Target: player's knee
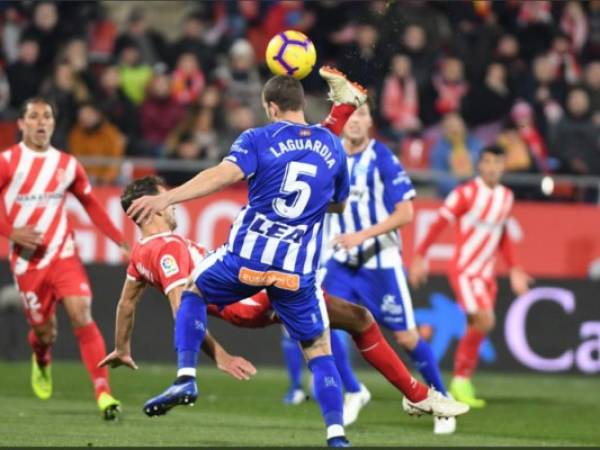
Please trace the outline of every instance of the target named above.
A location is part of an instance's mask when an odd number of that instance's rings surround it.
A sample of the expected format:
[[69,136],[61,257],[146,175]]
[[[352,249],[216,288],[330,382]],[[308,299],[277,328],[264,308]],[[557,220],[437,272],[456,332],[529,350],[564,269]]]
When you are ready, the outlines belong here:
[[353,305],[352,311],[356,324],[360,326],[362,332],[363,331],[370,326],[376,321],[370,311],[366,308],[361,306]]
[[418,342],[419,336],[416,330],[409,330],[405,331],[399,331],[394,333],[394,337],[397,343],[403,348],[409,351],[413,350],[416,346]]

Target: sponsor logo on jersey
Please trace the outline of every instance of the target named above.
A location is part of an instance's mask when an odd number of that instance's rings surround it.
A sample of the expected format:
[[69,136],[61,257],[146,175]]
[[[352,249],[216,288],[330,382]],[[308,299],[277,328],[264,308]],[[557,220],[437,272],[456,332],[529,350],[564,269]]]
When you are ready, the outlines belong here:
[[160,265],[163,272],[167,277],[173,276],[179,272],[179,268],[175,259],[172,255],[168,254],[162,256],[160,260]]
[[402,305],[396,304],[396,298],[393,294],[388,294],[383,297],[381,309],[382,311],[392,315],[401,315],[403,311]]
[[260,214],[257,214],[255,218],[249,226],[249,230],[260,234],[264,236],[274,238],[279,240],[297,244],[301,242],[303,237],[306,233],[307,229],[306,225],[295,226],[291,226],[283,223],[272,221]]

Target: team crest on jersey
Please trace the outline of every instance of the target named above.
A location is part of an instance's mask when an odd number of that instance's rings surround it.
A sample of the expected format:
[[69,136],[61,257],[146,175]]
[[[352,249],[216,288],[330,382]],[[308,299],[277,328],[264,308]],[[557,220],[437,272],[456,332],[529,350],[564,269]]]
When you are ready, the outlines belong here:
[[172,255],[168,254],[163,256],[160,260],[160,265],[162,270],[166,277],[173,276],[179,272],[179,268],[177,263],[175,259]]
[[303,137],[307,137],[311,136],[311,131],[308,129],[302,129],[299,131],[299,135]]

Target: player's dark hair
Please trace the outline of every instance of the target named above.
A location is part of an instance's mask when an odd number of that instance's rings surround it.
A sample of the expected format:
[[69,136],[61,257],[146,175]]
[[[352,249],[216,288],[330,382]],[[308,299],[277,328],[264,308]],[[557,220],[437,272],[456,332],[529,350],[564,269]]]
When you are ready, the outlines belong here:
[[155,195],[159,193],[159,187],[167,187],[167,185],[163,178],[156,176],[148,176],[143,178],[137,179],[126,186],[120,199],[123,210],[127,211],[133,202],[133,201],[146,195]]
[[485,154],[491,154],[497,156],[505,156],[505,152],[503,148],[497,145],[490,145],[485,147],[481,150],[479,159],[481,160]]
[[283,111],[298,111],[303,109],[304,105],[304,92],[300,81],[289,75],[277,75],[268,80],[263,89],[262,96],[265,103],[273,102]]
[[58,112],[57,108],[54,102],[47,98],[42,96],[35,96],[25,100],[22,104],[20,108],[18,117],[22,119],[25,115],[29,105],[31,104],[42,103],[47,104],[51,109],[54,118],[56,119]]

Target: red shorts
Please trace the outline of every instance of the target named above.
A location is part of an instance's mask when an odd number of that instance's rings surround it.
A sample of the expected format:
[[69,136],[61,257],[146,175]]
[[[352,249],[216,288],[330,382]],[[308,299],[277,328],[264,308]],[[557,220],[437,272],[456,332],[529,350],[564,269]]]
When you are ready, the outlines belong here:
[[262,328],[276,323],[280,323],[277,317],[271,307],[269,299],[265,291],[262,291],[251,297],[232,304],[220,309],[215,305],[208,305],[208,313],[236,326],[246,328]]
[[38,270],[31,270],[21,275],[15,277],[17,286],[23,302],[26,318],[30,325],[42,325],[54,315],[57,301],[69,296],[91,297],[91,291],[87,275],[79,258],[75,257],[54,260],[48,267]]
[[497,285],[495,279],[490,279],[479,276],[472,276],[465,274],[455,274],[450,275],[449,279],[459,304],[467,314],[472,314],[481,310],[490,310],[495,307],[497,290]]

